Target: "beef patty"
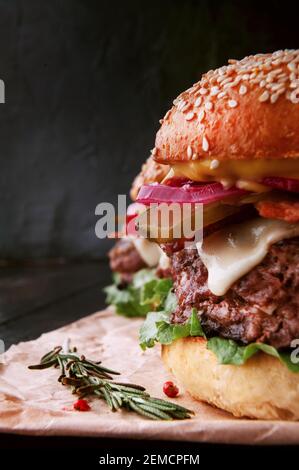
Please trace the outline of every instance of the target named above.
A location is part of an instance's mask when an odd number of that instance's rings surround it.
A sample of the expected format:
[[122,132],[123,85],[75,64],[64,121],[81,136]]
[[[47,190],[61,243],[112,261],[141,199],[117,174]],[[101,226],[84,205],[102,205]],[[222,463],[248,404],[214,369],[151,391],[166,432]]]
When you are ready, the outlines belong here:
[[121,278],[124,282],[130,282],[134,273],[141,269],[146,267],[146,264],[141,257],[135,247],[134,243],[129,239],[120,239],[115,245],[109,252],[108,254],[110,262],[110,266],[111,270],[120,274]]
[[193,307],[197,309],[204,330],[208,337],[215,335],[239,341],[245,344],[256,341],[266,343],[278,348],[288,347],[293,339],[299,338],[299,237],[279,242],[273,245],[262,262],[247,274],[234,283],[224,296],[214,296],[207,287],[208,272],[198,255],[197,250],[182,250],[172,254],[172,274],[174,282],[174,289],[178,299],[178,306],[171,319],[172,323],[184,323],[190,315]]

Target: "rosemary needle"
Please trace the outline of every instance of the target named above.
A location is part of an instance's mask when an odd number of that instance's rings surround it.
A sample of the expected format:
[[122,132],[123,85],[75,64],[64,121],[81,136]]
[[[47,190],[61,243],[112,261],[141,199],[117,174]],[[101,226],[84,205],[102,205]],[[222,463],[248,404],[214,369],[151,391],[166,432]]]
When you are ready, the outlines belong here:
[[113,381],[113,375],[119,375],[119,372],[107,368],[101,365],[100,361],[95,362],[77,354],[75,348],[70,349],[69,344],[67,348],[56,347],[42,357],[39,364],[29,366],[29,369],[36,370],[40,370],[52,367],[60,368],[60,375],[58,381],[63,385],[71,386],[72,392],[82,397],[88,395],[94,396],[105,400],[111,411],[116,411],[122,408],[153,420],[161,420],[184,419],[190,418],[193,412],[172,402],[153,397],[148,394],[143,386],[128,383],[116,382]]

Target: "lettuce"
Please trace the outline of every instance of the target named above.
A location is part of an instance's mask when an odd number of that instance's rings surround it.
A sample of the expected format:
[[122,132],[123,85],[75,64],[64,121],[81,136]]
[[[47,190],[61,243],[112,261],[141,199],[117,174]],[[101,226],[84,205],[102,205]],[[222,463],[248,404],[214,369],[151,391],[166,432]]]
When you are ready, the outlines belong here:
[[[183,324],[170,324],[170,314],[176,307],[176,297],[171,291],[166,298],[163,311],[148,313],[146,319],[140,329],[139,337],[141,349],[152,348],[156,342],[163,344],[170,344],[177,339],[190,336],[198,336],[205,337],[196,309],[192,308],[192,313],[187,322]],[[207,340],[207,349],[211,350],[216,356],[220,364],[243,365],[252,356],[260,351],[277,358],[292,372],[299,372],[299,364],[291,361],[291,351],[279,351],[272,346],[261,343],[252,343],[243,347],[233,340],[230,340],[218,337],[213,337]]]
[[106,294],[106,302],[115,306],[117,313],[128,317],[132,317],[145,316],[148,312],[162,310],[164,307],[164,303],[172,287],[172,280],[167,278],[161,279],[155,275],[155,270],[146,269],[142,269],[134,275],[131,283],[124,288],[119,288],[120,280],[118,275],[114,275],[114,283],[103,290]]
[[263,352],[279,359],[282,363],[286,365],[291,372],[299,372],[299,363],[292,362],[290,351],[279,351],[272,346],[261,343],[251,343],[245,346],[241,346],[233,340],[224,339],[219,337],[213,337],[208,340],[207,348],[215,353],[220,364],[226,364],[243,365],[248,359],[259,351]]
[[[140,345],[143,350],[153,347],[156,342],[167,345],[178,339],[190,336],[198,336],[205,337],[197,311],[193,308],[188,321],[182,324],[170,324],[170,314],[176,309],[177,303],[176,297],[172,290],[172,280],[167,278],[161,279],[156,276],[155,270],[143,269],[134,275],[132,282],[124,288],[119,288],[120,281],[118,276],[114,276],[114,283],[104,289],[107,303],[115,306],[117,313],[129,317],[147,316],[140,330],[139,335]],[[215,354],[220,364],[243,365],[251,357],[260,351],[277,358],[292,372],[299,372],[299,364],[291,361],[291,351],[279,351],[272,346],[261,343],[252,343],[245,346],[239,345],[236,341],[217,337],[213,337],[207,340],[207,348]]]
[[147,348],[153,347],[156,342],[163,344],[169,344],[177,339],[190,336],[204,336],[204,334],[195,308],[193,309],[191,315],[186,323],[182,324],[170,324],[170,314],[173,310],[175,296],[171,291],[165,303],[165,311],[153,312],[148,313],[147,317],[140,329],[139,337],[140,345],[143,350]]

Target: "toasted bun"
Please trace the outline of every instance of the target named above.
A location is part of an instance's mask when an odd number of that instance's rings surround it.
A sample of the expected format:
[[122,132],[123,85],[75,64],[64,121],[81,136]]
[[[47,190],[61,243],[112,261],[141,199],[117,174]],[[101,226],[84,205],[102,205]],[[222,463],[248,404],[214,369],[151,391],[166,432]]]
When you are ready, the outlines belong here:
[[299,374],[290,372],[278,359],[263,353],[256,354],[243,365],[239,366],[218,364],[216,356],[206,348],[206,339],[189,337],[178,340],[171,344],[162,348],[162,357],[167,367],[195,399],[202,400],[231,413],[237,417],[246,417],[269,420],[274,419],[299,420]]
[[174,102],[174,106],[165,116],[156,138],[156,143],[153,154],[156,161],[163,163],[215,158],[219,160],[236,159],[266,159],[295,158],[299,156],[299,50],[286,50],[268,54],[261,54],[247,57],[240,61],[231,60],[228,65],[204,75],[201,80],[179,96]]
[[130,193],[131,199],[134,201],[137,197],[139,190],[142,185],[155,182],[160,183],[168,173],[170,169],[168,165],[162,165],[154,161],[153,157],[151,155],[143,165],[140,173],[136,177],[133,182]]

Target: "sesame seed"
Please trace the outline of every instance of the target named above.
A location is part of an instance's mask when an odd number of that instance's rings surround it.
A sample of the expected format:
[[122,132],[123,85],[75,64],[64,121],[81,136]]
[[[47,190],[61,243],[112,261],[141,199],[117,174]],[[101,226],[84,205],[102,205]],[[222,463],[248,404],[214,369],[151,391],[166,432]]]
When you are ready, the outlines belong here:
[[270,98],[270,102],[273,104],[278,100],[279,96],[279,94],[275,93],[273,94],[272,94]]
[[182,108],[181,110],[183,113],[189,110],[191,106],[191,103],[185,103],[185,104]]
[[264,102],[268,100],[270,96],[269,92],[268,91],[264,91],[266,92],[262,93],[262,95],[260,95],[259,100],[260,102]]
[[193,153],[192,147],[189,145],[188,144],[187,151],[187,157],[190,158],[192,157]]
[[251,84],[258,84],[258,86],[261,80],[261,78],[259,77],[257,77],[251,80],[250,81]]
[[168,110],[164,117],[164,120],[167,120],[170,114],[170,110]]
[[269,74],[266,79],[266,83],[270,83],[274,81],[274,77],[273,76]]
[[208,92],[207,88],[202,87],[202,88],[199,89],[199,93],[202,95],[208,94],[206,93]]
[[185,119],[188,121],[190,121],[195,117],[195,113],[194,112],[190,112],[186,115]]
[[194,104],[195,107],[199,107],[201,105],[202,101],[202,97],[201,96],[197,98]]
[[283,83],[287,81],[288,81],[288,77],[286,76],[280,76],[282,77],[278,76],[277,79],[278,77],[278,82]]
[[193,153],[192,158],[192,160],[196,160],[197,158],[197,153]]
[[296,64],[293,62],[291,62],[287,64],[287,68],[292,72],[296,71]]
[[228,103],[228,105],[230,108],[234,108],[238,106],[238,102],[235,100],[229,100]]
[[279,69],[276,69],[270,72],[272,76],[273,75],[274,76],[279,74],[284,70],[281,68],[277,68]]
[[160,119],[159,122],[161,124],[163,124],[164,120],[163,122],[163,119]]
[[299,102],[299,88],[297,88],[297,89],[293,91],[290,95],[290,101],[294,104],[298,104]]
[[216,169],[219,167],[219,161],[217,159],[213,159],[210,163],[210,166],[209,167],[211,170]]
[[231,81],[230,87],[232,87],[232,88],[238,85],[241,80],[241,77],[236,77],[236,78],[232,83]]
[[154,147],[151,152],[154,157],[157,153],[157,149],[158,148]]
[[198,122],[202,122],[203,118],[204,120],[205,115],[205,111],[203,108],[198,115]]
[[222,85],[226,85],[227,83],[231,83],[232,81],[231,77],[227,77],[229,78],[225,78],[222,82]]
[[291,82],[289,86],[291,88],[298,88],[299,84],[299,80],[295,80]]
[[194,93],[195,85],[196,85],[195,83],[192,87],[187,90],[190,95]]
[[223,86],[224,91],[225,90],[226,90],[232,87],[233,83],[231,82],[227,83]]
[[284,85],[281,83],[274,83],[276,84],[272,84],[271,89],[273,91],[275,91],[281,88],[284,88]]
[[283,87],[278,89],[277,91],[276,89],[276,94],[280,95],[281,94],[285,93],[286,90],[284,86]]
[[220,91],[218,86],[213,86],[211,89],[210,95],[213,96],[217,95],[219,92]]
[[289,77],[290,81],[293,81],[297,79],[297,74],[293,72],[291,72]]
[[[211,70],[204,74],[201,80],[193,85],[190,89],[178,96],[174,103],[178,110],[186,112],[187,120],[191,120],[195,117],[200,124],[205,116],[204,109],[207,112],[215,107],[215,101],[211,98],[214,96],[218,99],[226,99],[228,103],[228,107],[234,107],[239,104],[237,100],[229,95],[231,90],[235,87],[239,95],[245,95],[255,91],[261,89],[256,98],[261,103],[265,102],[276,103],[279,97],[289,100],[293,103],[297,103],[299,98],[299,50],[289,50],[285,49],[271,54],[260,54],[248,56],[239,61],[237,60],[231,60],[229,64],[215,70]],[[201,107],[202,105],[203,109],[199,109],[198,117],[195,109]],[[207,100],[203,102],[203,95],[207,95]],[[164,119],[170,118],[167,112]],[[249,88],[246,81],[251,84]]]
[[209,149],[209,143],[205,135],[204,137],[203,135],[202,146],[203,151],[207,152]]
[[208,110],[212,110],[213,106],[213,103],[211,101],[207,101],[205,104],[205,109]]
[[239,89],[239,94],[241,95],[245,95],[247,91],[247,87],[245,85],[241,85]]
[[181,111],[186,104],[187,103],[183,100],[182,100],[178,103],[177,107],[179,111],[180,110]]
[[292,59],[292,58],[291,54],[286,54],[282,60],[283,63],[287,63],[291,61]]

